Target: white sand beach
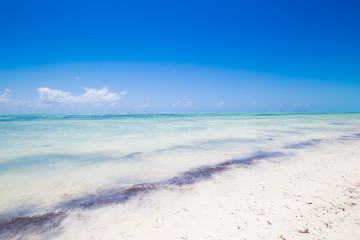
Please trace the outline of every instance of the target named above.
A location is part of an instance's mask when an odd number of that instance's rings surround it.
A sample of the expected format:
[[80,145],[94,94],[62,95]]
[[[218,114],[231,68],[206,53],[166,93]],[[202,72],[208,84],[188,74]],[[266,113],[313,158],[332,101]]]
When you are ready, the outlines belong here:
[[[15,115],[14,120],[2,125],[4,129],[18,134],[8,134],[0,159],[0,239],[26,240],[63,239],[72,240],[165,239],[193,240],[204,239],[281,239],[347,239],[360,240],[360,149],[359,114],[294,114],[252,115],[244,114],[230,115],[205,114],[184,116],[108,116],[109,119],[96,119],[103,116],[92,115],[90,119],[84,120],[82,116],[73,116],[71,120],[58,120],[58,116],[44,116],[37,120],[20,121]],[[40,141],[33,137],[44,132],[51,132]],[[22,130],[29,130],[31,135],[21,135]]]
[[181,239],[185,240],[200,239],[343,239],[360,239],[360,142],[356,140],[348,141],[344,140],[333,143],[327,143],[317,147],[297,150],[296,155],[279,158],[274,161],[262,160],[251,166],[236,167],[231,170],[214,175],[211,179],[194,184],[172,189],[159,190],[149,194],[139,196],[124,204],[113,205],[93,210],[82,211],[72,214],[63,221],[61,227],[64,231],[54,238],[61,239]]

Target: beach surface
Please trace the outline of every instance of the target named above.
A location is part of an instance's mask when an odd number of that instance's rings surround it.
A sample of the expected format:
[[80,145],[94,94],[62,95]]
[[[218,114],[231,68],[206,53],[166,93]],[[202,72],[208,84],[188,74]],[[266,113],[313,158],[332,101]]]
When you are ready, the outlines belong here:
[[249,166],[236,168],[214,175],[211,179],[180,188],[159,190],[151,194],[140,196],[127,203],[73,215],[65,220],[62,225],[66,231],[60,235],[58,239],[222,239],[360,239],[360,141],[343,141],[336,144],[329,144],[317,148],[302,150],[295,156],[288,156],[272,161],[261,160]]
[[360,239],[360,114],[161,114],[155,115],[0,115],[0,129],[3,133],[0,162],[0,239],[94,239],[177,239],[181,240],[204,239]]

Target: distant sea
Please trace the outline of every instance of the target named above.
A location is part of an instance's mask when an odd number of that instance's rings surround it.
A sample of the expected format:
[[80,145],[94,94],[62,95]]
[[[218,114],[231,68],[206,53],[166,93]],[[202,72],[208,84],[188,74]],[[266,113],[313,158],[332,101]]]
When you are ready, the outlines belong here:
[[0,225],[9,224],[8,219],[57,211],[67,212],[72,210],[105,205],[125,201],[141,191],[149,191],[155,187],[150,184],[190,184],[210,177],[215,172],[229,166],[251,164],[254,159],[268,160],[290,155],[329,142],[360,137],[360,114],[354,113],[255,113],[206,113],[192,114],[115,114],[43,115],[0,115]]

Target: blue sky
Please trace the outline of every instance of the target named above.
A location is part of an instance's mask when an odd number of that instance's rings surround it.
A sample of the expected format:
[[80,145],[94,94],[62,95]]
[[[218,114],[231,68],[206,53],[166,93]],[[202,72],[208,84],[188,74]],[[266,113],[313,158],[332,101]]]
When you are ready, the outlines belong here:
[[18,1],[2,0],[0,4],[0,113],[113,113],[136,112],[252,112],[360,111],[360,16],[358,12],[360,5],[358,1],[188,1],[40,1]]

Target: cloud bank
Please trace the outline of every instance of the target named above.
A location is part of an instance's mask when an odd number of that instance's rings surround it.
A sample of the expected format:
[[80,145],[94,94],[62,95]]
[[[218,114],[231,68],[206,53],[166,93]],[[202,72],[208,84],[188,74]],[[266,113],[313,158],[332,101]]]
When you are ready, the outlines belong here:
[[11,90],[6,88],[2,94],[0,96],[0,103],[6,103],[10,101],[9,97]]
[[118,93],[114,92],[110,92],[108,88],[97,89],[91,88],[85,88],[85,93],[81,95],[75,96],[68,92],[60,90],[52,89],[46,87],[41,88],[37,88],[38,93],[40,94],[39,98],[42,103],[47,104],[56,104],[60,103],[65,104],[72,104],[103,103],[115,103],[128,93],[126,91]]
[[194,103],[190,101],[184,102],[183,102],[179,100],[170,106],[173,108],[176,107],[187,107],[192,105]]
[[224,103],[225,102],[218,102],[214,104],[218,107],[222,107]]

